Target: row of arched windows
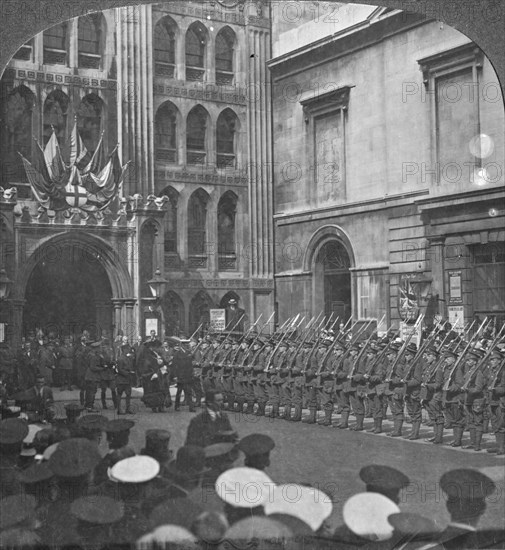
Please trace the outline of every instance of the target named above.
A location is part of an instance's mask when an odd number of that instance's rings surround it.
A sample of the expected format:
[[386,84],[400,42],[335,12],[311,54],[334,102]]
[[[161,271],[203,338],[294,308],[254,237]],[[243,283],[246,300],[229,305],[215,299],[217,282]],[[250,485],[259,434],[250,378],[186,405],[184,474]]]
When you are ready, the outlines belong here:
[[[174,163],[179,163],[179,151],[182,145],[181,140],[185,135],[186,158],[186,164],[202,164],[214,161],[208,157],[210,136],[208,130],[210,113],[200,104],[192,108],[185,119],[185,130],[181,127],[183,121],[179,109],[171,101],[166,101],[158,108],[155,118],[156,159]],[[216,164],[217,168],[236,167],[237,138],[239,122],[236,114],[231,108],[227,108],[219,114],[215,128],[215,138]]]
[[[201,22],[197,21],[191,24],[185,34],[183,42],[177,23],[168,14],[156,23],[154,31],[153,50],[156,75],[166,76],[196,81],[203,80],[208,63],[209,31]],[[235,32],[227,25],[217,33],[213,52],[216,84],[229,84],[233,82],[235,70],[234,65],[234,59],[237,41]],[[176,74],[178,54],[178,48],[184,48],[185,76]]]

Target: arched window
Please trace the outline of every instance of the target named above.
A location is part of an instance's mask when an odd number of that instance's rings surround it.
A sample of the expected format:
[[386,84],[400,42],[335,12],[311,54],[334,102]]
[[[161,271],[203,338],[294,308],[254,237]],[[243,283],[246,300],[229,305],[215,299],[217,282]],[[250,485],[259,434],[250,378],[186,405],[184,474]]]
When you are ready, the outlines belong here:
[[189,334],[193,333],[201,326],[200,330],[202,334],[207,331],[208,326],[210,322],[210,309],[214,307],[213,301],[205,291],[201,290],[191,300],[189,312]]
[[83,98],[77,111],[77,120],[78,130],[85,145],[89,152],[93,152],[98,144],[101,134],[103,110],[103,103],[100,97],[95,94],[89,94]]
[[66,139],[67,111],[68,111],[69,99],[67,95],[60,90],[53,90],[47,97],[44,103],[43,120],[43,141],[45,145],[52,135],[52,128],[54,128],[61,147],[65,145]]
[[188,249],[190,265],[193,267],[205,267],[207,261],[206,252],[206,215],[207,205],[209,198],[206,192],[200,188],[191,195],[188,205]]
[[162,76],[174,77],[175,67],[176,23],[169,17],[167,16],[157,22],[154,33],[154,44],[153,42],[154,51],[155,73]]
[[174,188],[169,186],[160,193],[160,197],[164,195],[169,198],[169,202],[167,206],[167,211],[165,215],[165,236],[164,249],[166,253],[173,254],[177,254],[178,249],[177,244],[177,212],[179,193]]
[[101,38],[102,14],[92,14],[78,18],[78,49],[79,67],[86,68],[99,68],[101,59]]
[[230,109],[225,109],[219,116],[217,121],[216,130],[217,160],[217,167],[220,168],[235,167],[236,163],[236,156],[235,152],[236,148],[235,139],[238,123],[238,119],[235,113]]
[[1,142],[3,162],[0,174],[3,182],[28,182],[21,158],[18,156],[18,151],[29,160],[32,160],[33,112],[35,104],[35,96],[28,87],[22,85],[13,89],[3,102],[2,109]]
[[44,64],[61,64],[65,65],[67,62],[67,52],[68,48],[67,41],[67,23],[63,23],[53,27],[43,32],[43,42],[44,54],[43,58]]
[[221,29],[216,37],[215,50],[215,59],[216,81],[217,84],[228,84],[232,83],[234,76],[234,52],[236,40],[235,34],[229,27],[225,27]]
[[235,226],[237,197],[234,193],[229,191],[224,194],[221,198],[218,205],[218,260],[219,270],[232,270],[236,269],[236,245]]
[[156,113],[155,120],[155,137],[156,159],[166,161],[173,163],[177,162],[177,109],[173,103],[167,101],[160,106]]
[[185,47],[186,69],[186,80],[202,80],[203,78],[205,66],[205,57],[207,41],[207,32],[204,26],[198,22],[194,22],[189,28],[186,34]]
[[30,61],[32,60],[33,44],[33,37],[20,47],[14,55],[13,58],[21,60]]
[[172,291],[168,291],[162,298],[162,305],[165,321],[165,336],[183,336],[185,325],[184,304],[178,294]]
[[198,105],[189,112],[187,119],[186,132],[187,164],[204,164],[206,157],[206,133],[208,117],[207,111],[199,105]]

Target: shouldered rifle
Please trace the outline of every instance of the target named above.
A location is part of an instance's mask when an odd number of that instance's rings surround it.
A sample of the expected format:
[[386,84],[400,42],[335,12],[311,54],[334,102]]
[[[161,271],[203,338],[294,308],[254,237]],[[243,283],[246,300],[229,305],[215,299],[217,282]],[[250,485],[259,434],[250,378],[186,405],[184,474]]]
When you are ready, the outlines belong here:
[[502,360],[488,386],[488,390],[492,391],[494,390],[503,371],[505,364],[505,359],[503,360]]
[[314,331],[313,333],[315,336],[319,330],[319,334],[317,336],[316,340],[305,361],[303,372],[306,372],[310,363],[311,359],[317,348],[320,340],[322,337],[321,329],[326,323],[324,315],[323,318],[320,323],[316,326]]
[[[355,360],[354,361],[352,368],[348,376],[350,379],[355,374],[358,365],[365,352],[366,348],[370,342],[374,334],[374,333],[373,329],[370,334],[362,348],[359,352]],[[367,323],[366,328],[368,328],[373,322],[372,320]],[[360,332],[362,333],[361,334],[367,330],[365,329]],[[384,315],[381,321],[381,323],[384,317]]]
[[[409,382],[415,367],[422,358],[424,353],[426,350],[436,338],[438,334],[442,329],[442,325],[439,323],[437,323],[437,327],[435,329],[424,342],[423,342],[414,358],[413,358],[409,367],[403,378],[406,383]],[[454,326],[456,326],[459,320],[458,318]]]
[[460,353],[451,369],[448,377],[444,384],[443,389],[445,391],[447,391],[451,385],[454,375],[457,369],[463,360],[466,354],[469,349],[473,349],[478,339],[480,333],[484,328],[488,318],[486,317],[475,334],[472,336],[461,354]]
[[[289,332],[289,328],[294,325],[295,325],[298,320],[299,314],[297,314],[289,323],[286,329],[282,332],[281,337],[276,345],[270,354],[266,362],[267,364],[265,371],[266,372],[271,370],[271,366],[270,363],[275,355],[284,339]],[[283,327],[287,324],[284,322]]]
[[315,321],[314,316],[308,321],[307,325],[303,330],[303,332],[300,338],[300,342],[297,347],[296,351],[292,358],[290,363],[289,368],[293,368],[294,364],[295,366],[296,359],[305,342],[307,338],[310,333],[310,329],[312,325]]
[[[244,340],[248,337],[251,331],[261,318],[263,314],[260,314],[260,315],[256,321],[252,324],[242,338]],[[235,351],[232,358],[230,362],[233,364],[235,363],[237,357],[239,352],[240,352],[240,344],[239,347]]]
[[[333,340],[327,351],[324,356],[320,366],[319,367],[317,373],[318,374],[323,370],[335,346],[339,341],[335,335],[333,339]],[[339,319],[338,315],[330,330],[332,330],[332,328],[336,323]]]
[[465,381],[462,387],[462,390],[467,390],[469,385],[473,380],[475,376],[480,369],[486,362],[496,347],[503,342],[505,338],[502,334],[505,328],[504,324],[495,338],[493,342],[488,348],[484,356],[470,369],[465,378]]
[[385,380],[390,381],[394,371],[397,365],[400,361],[417,328],[421,323],[424,316],[422,313],[414,325],[412,331],[408,334],[397,355],[395,359],[391,365],[390,365],[386,374]]
[[249,356],[253,347],[255,343],[261,335],[263,331],[263,330],[270,322],[272,318],[275,314],[273,311],[271,315],[265,324],[261,327],[260,331],[256,336],[248,348],[246,353],[245,353],[240,365],[242,368],[245,364],[245,362]]
[[[383,360],[387,353],[390,347],[393,342],[392,338],[380,352],[375,359],[369,366],[365,375],[365,377],[369,378],[371,374],[376,365],[383,361]],[[391,329],[391,327],[390,327],[387,332],[388,334]],[[398,331],[395,331],[394,334],[398,334]]]
[[200,325],[198,327],[190,337],[190,340],[192,340],[198,332],[199,332],[203,325],[203,323],[200,323]]

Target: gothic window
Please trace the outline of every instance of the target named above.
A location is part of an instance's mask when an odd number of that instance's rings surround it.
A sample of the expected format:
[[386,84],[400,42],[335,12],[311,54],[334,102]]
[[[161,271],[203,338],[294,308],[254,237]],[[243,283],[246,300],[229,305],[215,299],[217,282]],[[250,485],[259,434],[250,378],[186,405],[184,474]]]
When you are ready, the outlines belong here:
[[204,164],[206,156],[206,135],[208,115],[206,110],[202,107],[198,105],[191,110],[187,117],[186,134],[187,160],[187,164]]
[[235,225],[236,213],[237,197],[234,193],[229,191],[224,194],[221,198],[218,205],[218,261],[220,270],[228,270],[236,268],[236,246]]
[[169,203],[167,205],[167,212],[165,215],[165,236],[164,249],[166,253],[173,254],[177,254],[177,212],[179,193],[174,188],[169,186],[161,192],[160,196],[166,195],[169,199]]
[[101,38],[102,14],[93,14],[84,17],[80,17],[78,21],[78,43],[79,67],[88,68],[99,68],[101,57]]
[[165,328],[165,336],[181,336],[184,331],[184,305],[179,295],[172,291],[168,291],[164,296],[162,300],[162,306],[164,314],[166,327]]
[[155,135],[156,159],[173,163],[177,162],[177,108],[170,102],[166,102],[159,107],[156,113],[155,122]]
[[60,90],[55,90],[47,96],[44,104],[43,121],[43,140],[45,145],[51,137],[53,127],[55,131],[61,147],[66,143],[66,129],[69,100],[68,96]]
[[3,182],[27,182],[24,167],[18,152],[31,161],[32,155],[33,111],[35,104],[35,97],[29,88],[21,85],[10,92],[3,104],[2,114],[1,139],[3,162],[0,172]]
[[201,332],[203,333],[207,330],[210,320],[210,309],[214,307],[213,301],[205,291],[200,291],[191,299],[189,314],[190,312],[190,322],[189,333],[195,332],[201,324]]
[[166,16],[157,23],[154,32],[154,53],[155,71],[157,75],[164,76],[173,77],[175,69],[175,55],[176,33],[176,24],[170,17]]
[[[206,192],[200,188],[191,195],[188,205],[188,251],[190,258],[190,263],[194,267],[204,267],[206,263],[205,249],[206,245],[206,225],[207,205],[209,198]],[[190,256],[194,256],[193,260]]]
[[143,296],[151,296],[152,294],[147,283],[154,275],[157,265],[155,265],[156,251],[155,245],[157,233],[157,229],[155,225],[148,221],[141,227],[139,254],[140,278],[142,293]]
[[67,31],[68,27],[66,22],[44,31],[43,36],[44,60],[44,64],[61,64],[65,65],[67,62],[67,51],[68,47],[67,42]]
[[98,144],[101,134],[103,110],[103,103],[100,97],[95,94],[89,94],[83,98],[77,111],[77,118],[78,130],[85,145],[88,151],[93,152]]
[[198,22],[194,22],[189,28],[186,34],[185,46],[186,70],[186,80],[202,80],[204,74],[207,39],[207,32],[204,26]]
[[230,109],[225,109],[219,116],[217,121],[216,130],[217,158],[217,167],[220,168],[235,167],[236,155],[235,151],[236,147],[236,133],[238,122],[236,114]]
[[216,38],[215,51],[216,84],[222,84],[220,85],[232,83],[234,75],[233,60],[234,62],[234,52],[236,39],[235,34],[228,26],[220,30]]

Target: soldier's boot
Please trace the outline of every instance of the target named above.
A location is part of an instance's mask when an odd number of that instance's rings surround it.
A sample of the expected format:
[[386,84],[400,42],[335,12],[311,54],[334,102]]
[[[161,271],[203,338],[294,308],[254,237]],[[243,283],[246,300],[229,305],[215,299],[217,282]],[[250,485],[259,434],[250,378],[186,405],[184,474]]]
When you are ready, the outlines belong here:
[[242,396],[241,398],[237,398],[238,412],[242,413],[244,409],[244,405],[246,401]]
[[481,444],[482,442],[483,433],[482,429],[477,429],[476,431],[475,438],[475,442],[474,451],[478,451],[477,452],[482,450]]
[[291,413],[291,405],[286,405],[284,411],[284,419],[288,421],[292,420]]
[[115,410],[116,409],[118,408],[118,399],[117,394],[115,390],[111,390],[112,395],[112,399]]
[[131,403],[131,396],[126,396],[126,414],[134,414],[133,410],[132,410],[130,405]]
[[414,421],[412,425],[412,432],[408,438],[410,440],[415,440],[419,439],[419,434],[421,423],[421,421]]
[[356,425],[351,428],[354,431],[363,431],[363,424],[365,416],[364,414],[356,414]]
[[348,427],[349,412],[347,411],[343,411],[345,412],[342,412],[340,421],[338,425],[335,427],[342,429],[347,429]]
[[318,424],[324,426],[331,426],[332,422],[332,412],[334,412],[330,409],[325,409],[324,414],[325,412],[325,416],[324,420],[319,421]]
[[451,447],[461,447],[461,443],[464,429],[463,427],[455,426],[453,429],[454,439],[450,444]]
[[403,419],[396,419],[395,417],[394,422],[394,427],[393,431],[388,434],[388,436],[393,437],[401,437],[402,433]]
[[302,420],[303,423],[312,424],[316,423],[316,420],[317,410],[315,407],[311,407],[310,409],[309,407],[309,417],[305,419]]
[[443,442],[444,423],[439,423],[435,425],[435,436],[433,439],[433,444],[442,444]]
[[247,400],[247,406],[245,412],[245,414],[253,414],[254,412],[254,401],[249,400],[248,402]]
[[101,393],[101,398],[102,408],[106,410],[108,408],[106,402],[106,395],[105,390],[102,390]]
[[365,431],[368,433],[376,433],[379,418],[374,418],[374,427]]
[[505,455],[505,433],[496,433],[495,435],[497,443],[497,455]]
[[269,414],[266,415],[267,417],[272,418],[278,418],[279,416],[279,404],[276,404],[272,405],[272,408]]
[[475,448],[476,440],[476,428],[474,427],[470,427],[469,429],[470,443],[467,445],[462,446],[463,449],[473,449]]
[[279,418],[284,420],[286,419],[287,411],[287,405],[286,407],[284,404],[282,413],[279,414]]
[[484,418],[483,429],[483,433],[489,433],[489,426],[490,418],[488,417],[486,418]]
[[79,394],[80,405],[83,406],[85,405],[85,390],[81,390],[80,389]]
[[382,433],[382,418],[378,418],[377,421],[377,423],[376,428],[375,428],[373,433],[378,434]]
[[258,408],[255,414],[257,416],[264,416],[265,414],[266,403],[264,402],[259,402],[258,404]]
[[302,417],[302,406],[300,405],[295,405],[294,409],[294,413],[292,417],[291,416],[291,421],[296,422],[297,422],[301,421]]

